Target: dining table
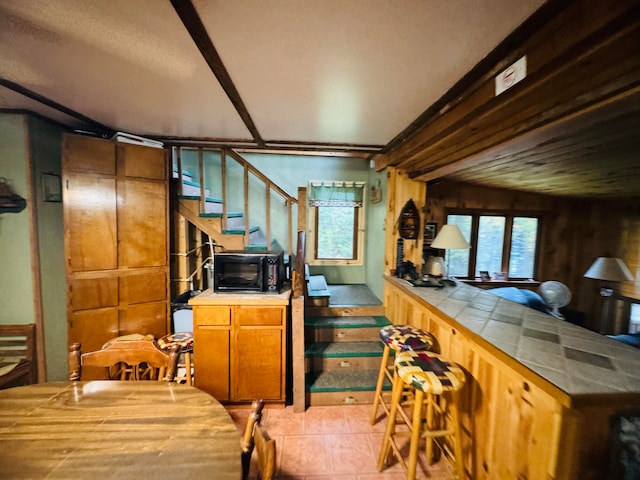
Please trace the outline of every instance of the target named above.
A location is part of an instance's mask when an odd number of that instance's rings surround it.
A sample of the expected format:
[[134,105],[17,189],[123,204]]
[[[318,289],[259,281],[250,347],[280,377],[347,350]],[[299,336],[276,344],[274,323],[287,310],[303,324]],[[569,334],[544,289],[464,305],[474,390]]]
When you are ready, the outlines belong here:
[[191,386],[165,382],[143,381],[87,381],[42,383],[0,390],[0,479],[128,479],[145,480],[157,478],[239,480],[241,476],[241,446],[240,435],[232,419],[222,404],[208,394]]

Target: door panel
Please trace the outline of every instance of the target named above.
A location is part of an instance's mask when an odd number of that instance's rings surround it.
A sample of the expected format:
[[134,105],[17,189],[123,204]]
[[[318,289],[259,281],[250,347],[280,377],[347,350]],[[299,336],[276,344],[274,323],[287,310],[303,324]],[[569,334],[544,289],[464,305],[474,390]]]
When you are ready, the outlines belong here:
[[234,375],[236,391],[233,400],[244,401],[260,398],[267,400],[280,400],[282,396],[283,368],[281,355],[282,349],[282,329],[250,328],[239,328],[236,340],[235,371]]
[[[230,366],[229,362],[230,356],[230,329],[206,326],[198,326],[194,338],[194,365],[196,365],[196,375],[193,381],[196,387],[205,391],[218,400],[225,401],[230,399]],[[207,348],[199,348],[200,344]]]
[[68,135],[64,137],[63,146],[63,167],[66,171],[83,172],[94,174],[111,175],[116,175],[115,145],[112,141],[89,137],[74,135]]
[[164,266],[168,264],[167,250],[167,208],[166,185],[163,183],[128,180],[123,183],[125,189],[122,193],[124,200],[124,208],[119,208],[120,232],[121,243],[119,252],[121,265],[125,265],[131,268],[142,267]]
[[107,276],[96,278],[71,278],[69,282],[69,289],[68,293],[69,297],[70,308],[75,311],[108,307],[117,307],[119,302],[118,289],[118,278],[114,276]]
[[112,269],[117,268],[117,227],[115,179],[90,176],[82,176],[74,174],[66,175],[65,208],[65,230],[67,242],[66,251],[67,260],[71,271],[90,271]]

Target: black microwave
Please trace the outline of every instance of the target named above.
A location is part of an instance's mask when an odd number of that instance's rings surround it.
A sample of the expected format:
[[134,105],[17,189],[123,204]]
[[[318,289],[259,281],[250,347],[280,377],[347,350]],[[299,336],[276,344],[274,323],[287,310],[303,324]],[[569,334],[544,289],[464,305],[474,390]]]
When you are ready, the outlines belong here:
[[284,284],[286,273],[284,262],[284,252],[264,251],[260,252],[240,251],[224,251],[214,254],[214,275],[213,288],[215,292],[222,293],[281,293]]

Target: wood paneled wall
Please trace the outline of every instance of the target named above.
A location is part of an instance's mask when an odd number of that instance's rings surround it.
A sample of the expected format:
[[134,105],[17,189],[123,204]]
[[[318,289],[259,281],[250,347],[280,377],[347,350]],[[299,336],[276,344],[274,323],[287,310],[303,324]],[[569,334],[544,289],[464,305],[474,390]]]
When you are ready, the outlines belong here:
[[[385,222],[385,274],[390,274],[391,270],[396,268],[396,250],[397,240],[400,236],[398,230],[398,219],[403,208],[409,200],[413,200],[419,212],[424,209],[426,186],[425,182],[411,180],[404,171],[390,166],[387,170],[387,212]],[[420,271],[422,259],[422,237],[415,240],[404,240],[404,261],[411,261]],[[420,222],[420,228],[424,227],[425,216],[421,215]]]
[[541,238],[542,249],[535,280],[557,280],[566,284],[572,292],[573,297],[569,307],[585,314],[585,326],[596,330],[601,311],[600,282],[582,276],[598,256],[613,256],[622,258],[636,278],[636,282],[625,282],[619,285],[619,292],[633,298],[640,298],[640,200],[600,201],[555,197],[510,190],[481,187],[462,183],[443,182],[427,186],[427,192],[424,221],[437,222],[440,226],[445,223],[447,209],[462,208],[538,213],[543,215]]

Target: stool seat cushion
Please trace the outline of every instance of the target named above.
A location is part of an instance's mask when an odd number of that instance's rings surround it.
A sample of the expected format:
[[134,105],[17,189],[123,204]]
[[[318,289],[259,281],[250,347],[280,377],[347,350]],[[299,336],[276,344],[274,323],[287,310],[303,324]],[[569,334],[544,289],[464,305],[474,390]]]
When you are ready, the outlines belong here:
[[415,351],[432,350],[437,344],[435,337],[431,334],[421,329],[408,325],[389,325],[380,329],[380,340],[392,350],[401,351],[411,350]]
[[421,390],[426,393],[439,395],[446,391],[457,391],[462,387],[465,381],[465,375],[462,369],[455,363],[444,359],[439,355],[435,353],[427,351],[402,351],[396,356],[395,365],[398,375],[404,383],[410,385],[417,390]]
[[182,351],[184,352],[193,350],[193,332],[175,332],[177,333],[169,334],[164,336],[157,341],[158,345],[162,350],[169,351],[173,345],[177,344],[180,345]]

